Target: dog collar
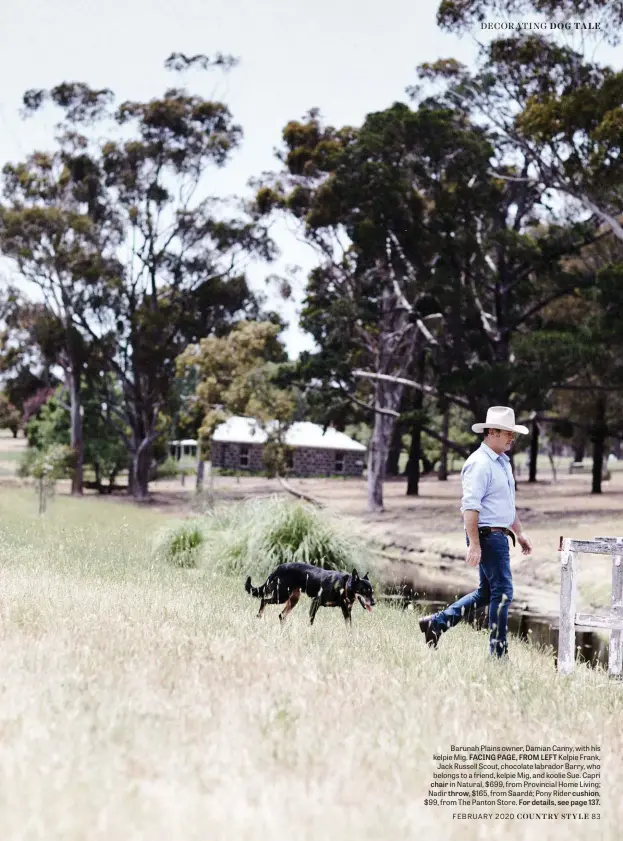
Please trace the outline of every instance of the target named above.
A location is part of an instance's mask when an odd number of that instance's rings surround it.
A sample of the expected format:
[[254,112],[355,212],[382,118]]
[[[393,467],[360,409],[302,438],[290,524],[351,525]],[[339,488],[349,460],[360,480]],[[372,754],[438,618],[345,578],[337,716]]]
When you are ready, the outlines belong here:
[[354,594],[350,598],[349,595],[348,586],[348,582],[345,582],[344,592],[347,603],[348,601],[350,604],[354,604],[354,602],[356,595]]

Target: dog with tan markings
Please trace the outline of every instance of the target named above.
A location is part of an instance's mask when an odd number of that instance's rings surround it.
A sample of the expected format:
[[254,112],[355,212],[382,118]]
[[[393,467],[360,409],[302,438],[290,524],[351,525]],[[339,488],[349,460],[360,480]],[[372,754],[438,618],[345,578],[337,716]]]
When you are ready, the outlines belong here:
[[372,586],[367,573],[362,579],[355,568],[351,573],[328,570],[309,564],[294,562],[280,565],[269,575],[265,583],[258,588],[252,585],[250,576],[246,579],[245,586],[247,593],[261,600],[258,618],[263,616],[266,604],[286,604],[279,615],[282,624],[298,602],[303,592],[312,599],[310,607],[310,625],[312,625],[319,607],[340,607],[348,627],[352,623],[351,614],[352,608],[357,599],[365,610],[371,612],[375,603]]

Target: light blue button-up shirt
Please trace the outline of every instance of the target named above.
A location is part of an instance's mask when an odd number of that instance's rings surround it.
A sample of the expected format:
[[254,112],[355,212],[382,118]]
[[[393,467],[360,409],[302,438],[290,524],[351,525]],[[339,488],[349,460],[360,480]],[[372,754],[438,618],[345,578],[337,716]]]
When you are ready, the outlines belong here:
[[468,510],[475,510],[479,512],[479,526],[491,526],[510,527],[515,519],[515,487],[510,460],[506,454],[497,454],[483,442],[477,450],[469,456],[464,465],[461,475],[463,491],[461,506],[461,512]]

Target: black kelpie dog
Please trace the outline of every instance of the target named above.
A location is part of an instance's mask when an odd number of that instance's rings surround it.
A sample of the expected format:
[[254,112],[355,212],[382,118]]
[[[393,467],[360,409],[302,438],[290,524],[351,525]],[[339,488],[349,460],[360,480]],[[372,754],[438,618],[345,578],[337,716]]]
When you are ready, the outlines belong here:
[[351,610],[356,598],[365,610],[371,611],[375,603],[372,586],[367,575],[362,579],[355,568],[351,573],[326,570],[310,564],[293,562],[282,564],[273,571],[262,586],[253,588],[250,575],[245,581],[245,590],[255,597],[261,599],[258,618],[262,617],[266,604],[286,604],[279,617],[282,623],[299,601],[301,593],[306,593],[312,600],[310,608],[310,624],[313,624],[319,606],[333,607],[340,606],[347,625],[351,623]]

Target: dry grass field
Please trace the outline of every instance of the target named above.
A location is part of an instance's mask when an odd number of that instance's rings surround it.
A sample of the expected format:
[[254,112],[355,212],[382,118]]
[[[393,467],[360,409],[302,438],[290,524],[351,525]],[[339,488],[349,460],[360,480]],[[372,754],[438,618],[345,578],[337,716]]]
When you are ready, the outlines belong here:
[[[0,648],[0,824],[2,841],[184,841],[212,839],[369,839],[393,841],[431,837],[466,839],[618,839],[623,818],[623,690],[601,671],[579,666],[571,678],[557,677],[551,658],[532,646],[514,641],[512,665],[486,660],[486,634],[461,626],[434,652],[424,647],[414,614],[380,605],[371,616],[356,608],[350,636],[337,610],[322,610],[310,630],[304,599],[282,632],[273,607],[263,622],[256,620],[257,603],[244,593],[241,581],[204,571],[175,569],[153,559],[152,540],[165,519],[161,508],[138,508],[108,500],[56,498],[43,518],[38,518],[33,489],[0,489],[0,596],[2,644]],[[597,744],[603,746],[601,820],[581,823],[518,821],[452,821],[453,807],[423,806],[435,765],[432,754],[473,742],[493,744]]]

